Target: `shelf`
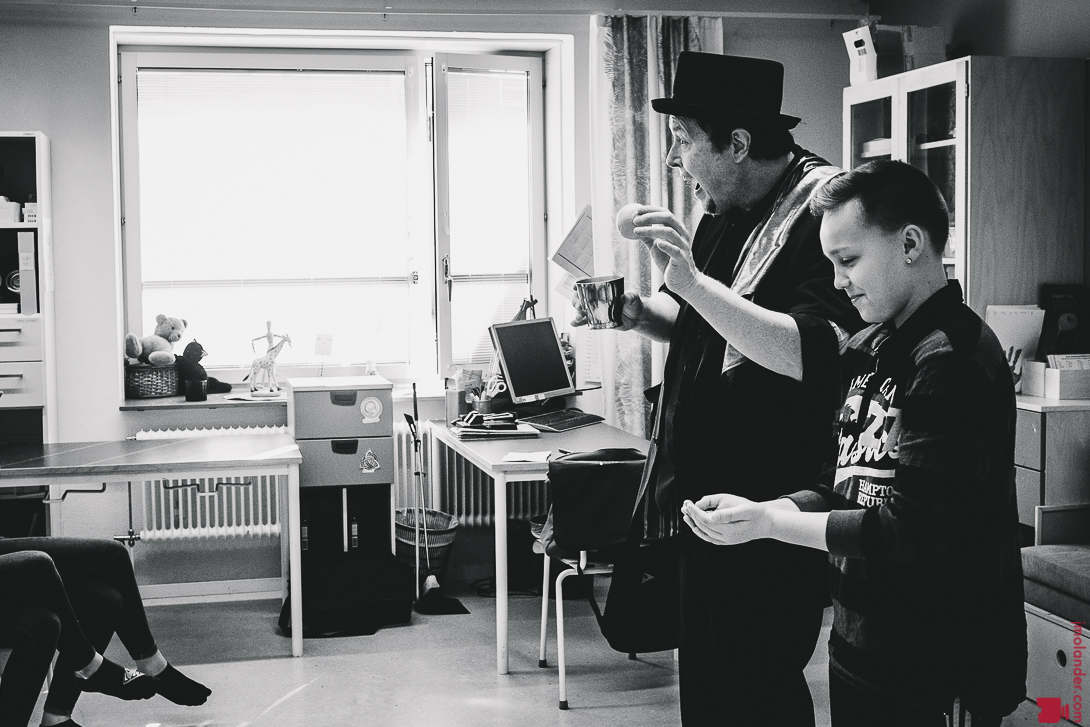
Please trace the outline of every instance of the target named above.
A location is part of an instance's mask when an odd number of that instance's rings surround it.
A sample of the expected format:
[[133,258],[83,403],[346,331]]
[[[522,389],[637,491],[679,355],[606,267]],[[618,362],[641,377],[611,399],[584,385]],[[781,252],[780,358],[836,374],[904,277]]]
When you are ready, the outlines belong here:
[[926,150],[950,147],[955,146],[957,142],[957,138],[950,138],[920,143],[915,145],[914,148],[920,150]]
[[[224,399],[225,394],[208,394],[207,400],[200,402],[187,402],[182,395],[144,399],[125,399],[119,408],[120,411],[134,411],[180,409],[212,409],[222,407],[268,407],[273,406],[286,407],[287,398],[272,399],[260,401],[230,400]],[[240,389],[231,393],[241,393],[245,389]]]
[[9,222],[0,222],[0,229],[19,229],[36,230],[40,227],[39,223]]

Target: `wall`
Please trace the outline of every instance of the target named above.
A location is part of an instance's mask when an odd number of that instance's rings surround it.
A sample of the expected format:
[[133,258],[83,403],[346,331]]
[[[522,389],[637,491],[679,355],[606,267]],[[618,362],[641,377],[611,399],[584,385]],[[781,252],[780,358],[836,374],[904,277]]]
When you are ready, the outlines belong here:
[[855,23],[840,21],[805,20],[787,22],[769,20],[724,18],[724,53],[756,56],[778,60],[785,65],[783,112],[803,118],[802,122],[792,132],[801,146],[821,155],[834,164],[840,165],[842,128],[842,88],[848,85],[848,63],[841,34],[854,27]]
[[[0,14],[0,129],[42,130],[52,142],[59,423],[61,441],[99,440],[123,437],[133,429],[118,410],[121,383],[116,380],[120,343],[117,339],[118,285],[113,239],[108,59],[108,29],[110,25],[266,27],[567,33],[575,37],[575,160],[575,211],[589,201],[588,16],[575,14],[415,15],[388,16],[364,15],[166,10],[101,6],[68,12],[49,5],[16,15],[7,7]],[[840,90],[847,80],[839,28],[824,20],[727,20],[727,51],[777,58],[787,65],[784,108],[805,117],[797,137],[803,144],[835,161],[840,157]],[[793,7],[815,13],[801,1]]]

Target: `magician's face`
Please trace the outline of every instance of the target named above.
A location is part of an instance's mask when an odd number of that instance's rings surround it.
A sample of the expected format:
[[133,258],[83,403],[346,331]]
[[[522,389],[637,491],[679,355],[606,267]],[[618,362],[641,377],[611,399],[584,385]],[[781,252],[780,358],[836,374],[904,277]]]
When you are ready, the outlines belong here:
[[666,157],[666,165],[681,172],[684,180],[691,185],[695,196],[708,214],[716,214],[737,205],[739,186],[739,167],[729,146],[722,150],[717,150],[709,137],[693,119],[671,116],[668,122],[673,141]]
[[913,310],[911,304],[915,283],[910,267],[906,265],[903,247],[903,230],[888,231],[867,222],[858,199],[850,201],[824,213],[821,222],[820,237],[823,253],[831,260],[834,271],[834,287],[845,291],[863,320],[868,323],[892,321],[899,326]]

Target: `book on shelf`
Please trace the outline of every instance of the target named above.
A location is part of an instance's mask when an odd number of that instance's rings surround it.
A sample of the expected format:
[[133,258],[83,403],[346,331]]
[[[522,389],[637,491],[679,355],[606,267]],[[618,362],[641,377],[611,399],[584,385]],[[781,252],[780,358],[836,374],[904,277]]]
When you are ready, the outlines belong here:
[[1085,354],[1051,354],[1047,356],[1047,360],[1049,368],[1057,369],[1080,370],[1090,370],[1090,353]]
[[1040,338],[1045,311],[1035,305],[987,305],[985,313],[985,321],[994,332],[1000,343],[1012,372],[1016,392],[1022,391],[1021,382],[1024,362],[1035,360],[1037,346]]

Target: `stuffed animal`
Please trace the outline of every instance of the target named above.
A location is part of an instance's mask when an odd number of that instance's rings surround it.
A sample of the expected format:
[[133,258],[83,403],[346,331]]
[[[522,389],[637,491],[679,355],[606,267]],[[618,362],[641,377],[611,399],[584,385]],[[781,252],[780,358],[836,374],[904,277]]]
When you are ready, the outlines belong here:
[[186,381],[207,379],[206,393],[229,393],[232,389],[231,384],[219,380],[213,377],[209,377],[200,361],[207,353],[201,344],[194,339],[185,348],[181,356],[175,356],[175,365],[179,375],[179,393],[184,393]]
[[125,334],[125,352],[128,357],[146,363],[157,366],[165,366],[174,364],[173,344],[181,338],[188,323],[183,319],[157,314],[156,319],[156,327],[153,335],[138,338],[133,334]]

